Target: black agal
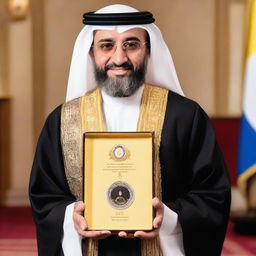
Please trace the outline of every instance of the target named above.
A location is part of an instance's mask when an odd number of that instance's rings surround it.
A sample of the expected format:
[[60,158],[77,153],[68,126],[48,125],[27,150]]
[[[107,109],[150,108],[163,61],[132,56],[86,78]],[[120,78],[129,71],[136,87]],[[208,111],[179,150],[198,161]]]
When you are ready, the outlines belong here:
[[144,12],[137,12],[117,13],[102,13],[88,12],[84,14],[83,15],[83,23],[87,25],[101,25],[105,26],[110,25],[126,25],[145,24],[149,24],[154,22],[155,20],[152,14],[153,13],[151,13],[147,11],[142,11]]

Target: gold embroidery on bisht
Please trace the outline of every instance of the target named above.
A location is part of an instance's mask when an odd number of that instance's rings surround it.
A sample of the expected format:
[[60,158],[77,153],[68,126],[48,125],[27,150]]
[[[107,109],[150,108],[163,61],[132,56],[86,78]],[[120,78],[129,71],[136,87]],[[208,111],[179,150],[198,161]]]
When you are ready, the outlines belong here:
[[64,163],[65,172],[67,179],[68,184],[72,194],[76,197],[77,201],[82,200],[83,196],[82,195],[82,162],[83,164],[82,155],[83,150],[82,147],[82,134],[81,129],[80,106],[80,98],[79,98],[63,104],[61,114],[61,140]]
[[[153,175],[154,179],[154,196],[158,197],[161,201],[162,196],[161,181],[161,169],[159,155],[159,150],[161,139],[162,130],[166,109],[168,93],[166,89],[159,88],[154,86],[146,85],[143,93],[138,124],[137,131],[149,131],[154,132],[154,171]],[[155,238],[153,241],[143,240],[141,242],[142,256],[161,256],[162,254],[160,246],[159,238]]]
[[[100,90],[99,88],[87,93],[83,97],[71,101],[63,105],[61,117],[61,139],[63,151],[65,171],[71,192],[76,196],[77,200],[82,200],[82,175],[83,171],[82,166],[82,150],[83,132],[93,131],[96,132],[106,131],[106,127],[103,115],[102,106],[102,100]],[[138,124],[137,127],[137,131],[147,131],[154,132],[154,195],[161,199],[161,172],[159,156],[159,151],[162,129],[166,109],[168,90],[146,84],[143,93]],[[151,240],[141,240],[141,250],[142,256],[162,256],[159,240],[158,238]],[[83,253],[87,256],[98,256],[98,250],[97,241],[93,239],[87,239]]]
[[82,98],[81,107],[81,116],[83,133],[91,131],[95,132],[99,132],[106,131],[105,121],[104,120],[102,108],[102,100],[100,90],[99,88],[85,94]]
[[[83,133],[91,131],[98,132],[106,131],[104,118],[103,117],[102,104],[102,100],[100,90],[99,88],[85,94],[82,98],[81,103],[81,111],[82,129]],[[85,246],[84,255],[89,256],[97,256],[98,254],[98,244],[96,240],[94,239],[87,239],[86,242]]]

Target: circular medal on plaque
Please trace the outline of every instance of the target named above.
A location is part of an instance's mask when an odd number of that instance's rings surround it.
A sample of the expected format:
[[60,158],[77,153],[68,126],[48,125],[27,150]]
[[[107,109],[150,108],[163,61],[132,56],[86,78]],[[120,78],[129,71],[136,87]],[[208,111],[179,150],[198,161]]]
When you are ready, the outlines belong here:
[[115,146],[111,149],[109,154],[111,159],[117,161],[123,161],[127,159],[130,155],[130,154],[129,150],[122,145],[117,145]]
[[122,210],[128,208],[133,203],[134,199],[134,191],[132,187],[127,183],[123,181],[117,181],[113,183],[112,183],[107,192],[107,196],[109,204],[114,208],[120,210]]

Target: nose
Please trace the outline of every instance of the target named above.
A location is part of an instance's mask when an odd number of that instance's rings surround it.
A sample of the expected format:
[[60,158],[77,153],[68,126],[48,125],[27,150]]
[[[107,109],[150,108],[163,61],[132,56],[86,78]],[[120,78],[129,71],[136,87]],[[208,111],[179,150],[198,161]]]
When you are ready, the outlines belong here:
[[121,65],[126,62],[127,62],[128,59],[126,51],[123,49],[122,45],[117,45],[116,49],[112,56],[111,57],[111,61],[117,65]]

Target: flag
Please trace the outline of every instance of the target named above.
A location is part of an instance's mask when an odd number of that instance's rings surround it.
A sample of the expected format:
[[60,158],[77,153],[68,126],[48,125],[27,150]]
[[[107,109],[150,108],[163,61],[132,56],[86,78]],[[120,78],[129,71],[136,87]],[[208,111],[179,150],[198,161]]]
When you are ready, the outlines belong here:
[[256,172],[256,0],[250,0],[250,11],[249,26],[247,44],[246,60],[245,64],[244,87],[243,112],[241,120],[240,135],[239,143],[238,162],[238,186],[243,194],[246,195],[248,181]]

